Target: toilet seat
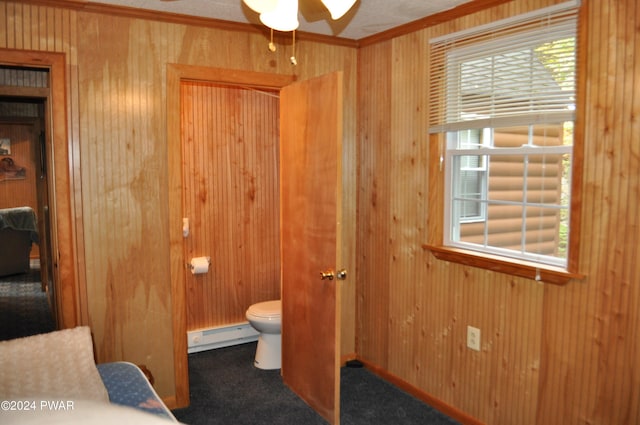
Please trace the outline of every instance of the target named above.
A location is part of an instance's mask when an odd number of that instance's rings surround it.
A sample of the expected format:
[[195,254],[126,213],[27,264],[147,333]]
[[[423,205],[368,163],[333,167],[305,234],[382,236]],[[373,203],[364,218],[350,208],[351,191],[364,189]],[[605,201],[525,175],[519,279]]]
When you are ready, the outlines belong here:
[[251,305],[246,313],[255,317],[269,319],[279,318],[281,315],[281,300],[275,300],[273,301],[267,301],[258,303]]

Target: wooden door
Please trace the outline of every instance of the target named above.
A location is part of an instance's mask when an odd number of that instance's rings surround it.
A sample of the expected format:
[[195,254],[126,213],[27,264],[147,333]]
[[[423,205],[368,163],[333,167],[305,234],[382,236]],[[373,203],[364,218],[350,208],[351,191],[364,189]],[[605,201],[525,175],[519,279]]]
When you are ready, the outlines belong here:
[[40,130],[37,140],[35,152],[36,152],[38,178],[36,180],[37,203],[39,235],[38,254],[40,261],[40,267],[42,290],[47,292],[50,306],[52,306],[54,318],[58,318],[55,288],[53,284],[53,267],[50,232],[49,197],[48,166],[47,144],[48,136],[44,130]]
[[330,423],[339,424],[340,376],[340,337],[339,284],[337,280],[321,280],[321,271],[339,268],[340,238],[339,228],[341,183],[342,97],[342,73],[339,72],[293,84],[282,89],[280,99],[280,158],[282,297],[282,376],[285,383]]

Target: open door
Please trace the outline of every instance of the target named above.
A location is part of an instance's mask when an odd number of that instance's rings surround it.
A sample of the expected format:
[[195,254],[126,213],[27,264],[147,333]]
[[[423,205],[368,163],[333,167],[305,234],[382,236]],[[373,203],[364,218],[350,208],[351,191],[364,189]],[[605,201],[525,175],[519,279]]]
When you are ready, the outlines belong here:
[[282,300],[282,376],[285,383],[331,424],[339,424],[340,410],[340,309],[338,271],[340,267],[340,239],[342,112],[342,73],[338,72],[286,86],[280,91],[280,153]]

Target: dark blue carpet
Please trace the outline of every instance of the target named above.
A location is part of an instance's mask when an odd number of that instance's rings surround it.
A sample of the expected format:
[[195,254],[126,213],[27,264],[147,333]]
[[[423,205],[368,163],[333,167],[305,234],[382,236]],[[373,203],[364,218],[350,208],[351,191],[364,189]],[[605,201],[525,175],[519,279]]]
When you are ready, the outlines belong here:
[[[278,425],[302,424],[306,425],[327,424],[324,420],[283,384],[279,370],[257,370],[253,365],[256,343],[236,346],[202,352],[189,355],[189,367],[191,402],[190,407],[172,411],[178,420],[187,424],[196,425],[214,424],[237,425],[273,424]],[[458,423],[363,368],[341,368],[341,424],[346,425],[415,425],[453,425]]]
[[6,340],[49,332],[55,330],[55,326],[52,314],[47,298],[46,293],[41,290],[40,273],[39,269],[32,269],[29,273],[7,276],[0,278],[0,340]]

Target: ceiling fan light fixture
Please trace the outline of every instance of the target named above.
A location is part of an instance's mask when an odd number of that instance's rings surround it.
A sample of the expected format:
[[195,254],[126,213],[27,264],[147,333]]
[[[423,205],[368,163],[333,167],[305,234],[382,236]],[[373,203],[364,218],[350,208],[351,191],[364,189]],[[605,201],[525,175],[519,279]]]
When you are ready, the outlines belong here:
[[242,0],[246,5],[253,10],[258,13],[263,13],[271,11],[277,6],[278,0]]
[[329,11],[333,20],[338,20],[352,8],[356,1],[357,0],[322,0],[322,2]]
[[277,3],[274,9],[260,14],[260,19],[262,23],[268,27],[276,30],[285,32],[292,31],[298,28],[299,24],[298,17],[298,0],[277,0]]

